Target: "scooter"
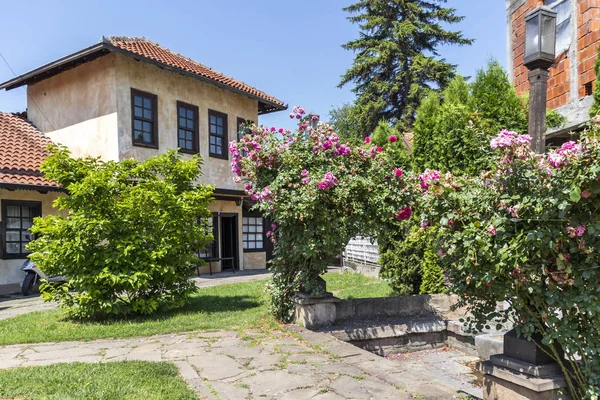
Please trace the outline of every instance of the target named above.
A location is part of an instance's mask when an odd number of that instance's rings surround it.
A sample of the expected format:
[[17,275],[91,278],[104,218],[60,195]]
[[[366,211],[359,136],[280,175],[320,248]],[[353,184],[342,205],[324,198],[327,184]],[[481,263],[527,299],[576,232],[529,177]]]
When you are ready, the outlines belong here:
[[49,282],[56,282],[65,283],[68,281],[67,278],[57,275],[48,276],[34,263],[27,259],[21,267],[22,272],[23,271],[27,273],[21,286],[21,292],[23,296],[28,296],[31,292],[35,284],[41,279],[47,280]]

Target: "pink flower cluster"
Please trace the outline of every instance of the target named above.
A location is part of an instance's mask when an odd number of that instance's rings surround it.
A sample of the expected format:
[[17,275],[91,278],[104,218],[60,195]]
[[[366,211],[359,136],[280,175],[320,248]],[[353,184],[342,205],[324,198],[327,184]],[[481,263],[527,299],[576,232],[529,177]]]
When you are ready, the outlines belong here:
[[576,158],[581,154],[582,150],[582,145],[577,143],[573,141],[570,141],[563,144],[560,149],[550,153],[547,156],[548,162],[551,166],[555,168],[559,168],[568,164],[570,160]]
[[304,114],[306,113],[305,109],[299,106],[294,106],[296,107],[293,107],[292,111],[289,115],[290,118],[293,119],[301,119]]
[[252,194],[251,197],[252,200],[261,201],[266,201],[270,203],[273,201],[272,196],[271,198],[272,193],[269,186],[266,186],[261,192],[257,192]]
[[519,205],[512,206],[508,206],[505,202],[501,202],[500,204],[502,208],[514,218],[519,218]]
[[530,143],[532,139],[530,135],[520,135],[515,132],[509,131],[504,129],[495,137],[491,140],[490,145],[492,150],[495,150],[499,148],[503,148],[524,145],[526,145]]
[[317,184],[318,189],[323,190],[328,190],[333,188],[339,182],[337,178],[334,176],[332,172],[327,172],[321,181]]
[[572,227],[570,226],[566,227],[567,232],[569,232],[569,236],[573,238],[576,237],[581,237],[586,231],[586,225],[580,225],[576,227]]
[[419,175],[419,179],[421,183],[421,188],[426,189],[430,188],[430,184],[427,182],[438,181],[440,180],[440,175],[438,171],[434,170],[426,169],[423,174]]
[[497,232],[495,227],[493,225],[489,225],[487,229],[487,232],[492,235],[495,236]]

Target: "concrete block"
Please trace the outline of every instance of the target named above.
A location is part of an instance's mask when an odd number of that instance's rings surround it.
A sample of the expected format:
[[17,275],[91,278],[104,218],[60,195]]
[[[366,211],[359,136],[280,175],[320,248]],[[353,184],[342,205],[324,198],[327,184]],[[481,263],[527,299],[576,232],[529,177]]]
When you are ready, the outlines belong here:
[[477,351],[479,358],[483,361],[489,360],[491,356],[503,353],[503,335],[499,334],[485,334],[481,335],[475,336],[475,347]]
[[336,320],[336,307],[334,302],[322,302],[321,303],[307,304],[294,304],[295,319],[296,323],[301,326],[310,329],[314,329],[321,328],[333,325]]

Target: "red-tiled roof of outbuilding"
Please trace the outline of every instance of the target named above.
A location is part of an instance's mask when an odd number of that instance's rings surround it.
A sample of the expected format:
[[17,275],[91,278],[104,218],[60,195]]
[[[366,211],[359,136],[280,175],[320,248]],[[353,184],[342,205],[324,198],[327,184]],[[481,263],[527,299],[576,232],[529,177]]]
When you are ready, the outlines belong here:
[[0,112],[0,187],[24,186],[33,187],[46,187],[50,190],[59,188],[56,184],[44,178],[39,169],[42,162],[48,155],[47,146],[53,142],[21,115]]

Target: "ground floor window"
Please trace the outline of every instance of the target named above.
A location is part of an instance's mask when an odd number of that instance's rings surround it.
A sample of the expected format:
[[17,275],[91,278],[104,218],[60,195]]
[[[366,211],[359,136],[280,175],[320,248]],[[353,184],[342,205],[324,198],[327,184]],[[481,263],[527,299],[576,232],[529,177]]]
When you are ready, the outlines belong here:
[[3,258],[26,258],[30,252],[26,249],[27,244],[33,239],[30,229],[33,224],[33,219],[41,215],[41,202],[2,200],[2,224]]
[[207,234],[212,233],[214,240],[207,245],[205,249],[201,249],[198,253],[198,257],[205,259],[210,258],[214,258],[218,257],[218,233],[217,229],[218,223],[218,218],[215,214],[213,217],[207,218],[203,223],[207,230]]
[[244,251],[264,251],[264,218],[257,216],[243,216],[243,247]]

